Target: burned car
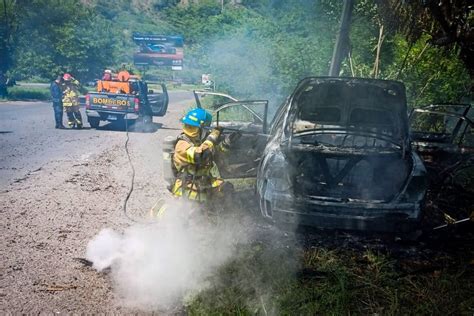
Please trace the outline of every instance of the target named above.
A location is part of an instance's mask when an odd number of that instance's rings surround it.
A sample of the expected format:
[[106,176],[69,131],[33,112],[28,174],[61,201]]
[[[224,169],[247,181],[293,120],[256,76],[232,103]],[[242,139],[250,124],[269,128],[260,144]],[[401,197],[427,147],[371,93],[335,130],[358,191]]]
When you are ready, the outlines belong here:
[[412,141],[412,149],[418,152],[424,162],[427,169],[432,187],[442,187],[442,183],[454,176],[464,169],[474,166],[474,124],[473,120],[474,112],[471,105],[467,104],[435,104],[412,110],[410,116],[410,125]]
[[258,172],[257,189],[261,212],[264,217],[279,222],[287,222],[324,228],[397,232],[415,229],[421,218],[422,207],[427,187],[426,170],[420,157],[410,148],[406,99],[404,86],[401,82],[370,79],[350,78],[314,77],[302,80],[293,93],[279,109],[271,125],[270,138],[264,150]]
[[[217,153],[216,163],[223,178],[240,185],[243,179],[252,184],[258,198],[261,214],[270,221],[325,228],[376,231],[409,231],[415,228],[421,219],[421,212],[427,187],[426,169],[417,153],[410,146],[405,88],[401,82],[357,78],[311,77],[301,81],[293,92],[279,108],[272,121],[267,123],[268,102],[264,100],[240,101],[232,97],[217,93],[200,92],[200,96],[213,95],[225,100],[211,107],[214,113],[214,125],[224,126],[224,133],[240,132],[243,136],[233,145],[230,153]],[[202,106],[195,91],[197,107]]]

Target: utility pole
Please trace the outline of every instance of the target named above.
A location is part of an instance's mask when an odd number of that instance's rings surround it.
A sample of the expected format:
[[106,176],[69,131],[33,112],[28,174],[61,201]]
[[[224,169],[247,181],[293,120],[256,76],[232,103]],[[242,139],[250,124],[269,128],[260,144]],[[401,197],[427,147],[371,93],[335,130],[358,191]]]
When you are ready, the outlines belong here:
[[354,0],[345,0],[344,3],[341,17],[340,28],[336,40],[333,53],[329,72],[329,76],[339,76],[342,61],[348,51],[349,45],[349,35],[351,20],[352,12],[354,4]]

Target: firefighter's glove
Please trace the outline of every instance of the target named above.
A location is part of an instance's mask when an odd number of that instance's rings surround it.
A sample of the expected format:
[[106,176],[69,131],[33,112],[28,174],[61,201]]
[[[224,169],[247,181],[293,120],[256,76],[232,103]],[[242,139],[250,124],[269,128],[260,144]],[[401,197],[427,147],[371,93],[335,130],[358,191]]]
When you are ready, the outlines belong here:
[[219,140],[219,138],[221,134],[221,129],[219,128],[214,128],[207,137],[206,140],[208,140],[212,142],[213,144],[217,144]]
[[236,144],[235,143],[242,135],[240,131],[236,131],[225,136],[224,140],[222,142],[222,146],[226,149],[230,149],[232,145]]
[[222,134],[222,132],[224,129],[224,127],[222,126],[215,126],[214,129],[217,130],[219,130]]

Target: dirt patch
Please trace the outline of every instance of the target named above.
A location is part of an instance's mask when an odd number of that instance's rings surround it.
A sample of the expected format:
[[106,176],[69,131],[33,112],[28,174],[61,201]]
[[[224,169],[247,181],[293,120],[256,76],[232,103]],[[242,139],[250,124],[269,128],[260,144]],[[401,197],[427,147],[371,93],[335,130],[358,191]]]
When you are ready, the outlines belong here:
[[[122,131],[108,130],[56,130],[52,127],[54,123],[50,104],[41,103],[34,107],[27,104],[20,106],[5,105],[4,115],[1,119],[7,129],[14,132],[2,136],[1,143],[3,151],[0,160],[2,179],[0,195],[1,232],[0,253],[3,259],[0,264],[0,314],[75,313],[113,313],[130,314],[138,311],[124,308],[112,290],[114,286],[108,273],[99,273],[75,259],[85,257],[87,243],[102,229],[107,227],[121,233],[133,223],[123,214],[123,203],[132,182],[132,171],[124,149],[126,133]],[[154,133],[130,133],[129,149],[135,169],[134,190],[128,202],[128,217],[139,219],[145,216],[158,198],[166,194],[165,186],[162,180],[161,139],[167,135],[174,135],[179,132],[179,117],[192,94],[176,92],[172,96],[175,100],[166,117],[154,119],[161,122],[163,128]]]
[[4,219],[1,224],[4,235],[2,248],[3,252],[1,287],[2,312],[31,313],[81,312],[96,313],[124,312],[116,302],[109,279],[104,274],[99,274],[73,259],[83,256],[88,241],[103,227],[110,227],[120,231],[130,223],[120,215],[122,200],[128,188],[126,184],[128,162],[123,154],[123,149],[118,145],[100,155],[90,157],[80,162],[68,161],[49,163],[10,185],[2,194],[0,210]]

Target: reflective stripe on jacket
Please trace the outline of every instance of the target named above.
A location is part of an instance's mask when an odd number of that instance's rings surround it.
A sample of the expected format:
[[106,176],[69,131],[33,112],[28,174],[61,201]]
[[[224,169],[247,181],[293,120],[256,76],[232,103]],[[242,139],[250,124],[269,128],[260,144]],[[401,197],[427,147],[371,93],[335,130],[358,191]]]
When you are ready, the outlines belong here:
[[217,188],[223,183],[216,165],[213,160],[214,149],[214,145],[211,141],[207,140],[200,144],[196,144],[188,137],[182,133],[178,138],[173,157],[173,162],[178,172],[178,176],[172,189],[174,195],[179,197],[184,196],[192,200],[204,201],[208,199],[208,195],[212,189]]
[[63,101],[63,106],[67,107],[70,106],[78,106],[79,104],[79,97],[78,99],[79,93],[77,89],[77,86],[73,85],[66,85],[64,90],[63,92],[62,103]]

